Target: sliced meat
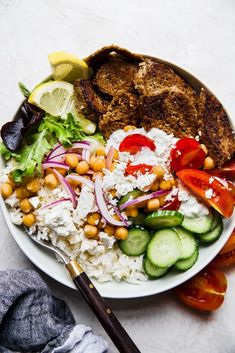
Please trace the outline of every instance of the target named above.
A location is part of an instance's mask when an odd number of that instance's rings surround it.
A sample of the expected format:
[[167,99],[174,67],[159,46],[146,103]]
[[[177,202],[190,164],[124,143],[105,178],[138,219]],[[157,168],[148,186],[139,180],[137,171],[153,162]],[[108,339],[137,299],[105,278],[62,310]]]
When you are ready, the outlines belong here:
[[106,46],[97,51],[86,58],[84,59],[87,63],[90,66],[94,69],[98,67],[98,66],[109,58],[114,57],[118,57],[124,59],[128,61],[137,62],[139,62],[143,60],[143,56],[139,54],[132,53],[129,51],[116,45],[109,45],[111,46]]
[[114,131],[118,129],[123,129],[127,125],[138,125],[139,114],[138,111],[138,97],[133,93],[128,92],[120,90],[113,99],[108,109],[107,113],[103,115],[99,122],[99,127],[105,138],[109,138],[109,137]]
[[194,105],[188,97],[181,91],[176,88],[172,89],[167,89],[163,90],[158,94],[150,96],[142,96],[140,102],[140,108],[142,119],[142,126],[148,130],[154,127],[161,129],[168,133],[174,133],[175,136],[181,137],[185,135],[196,136],[197,134],[197,111]]
[[94,121],[98,121],[100,115],[106,112],[108,108],[109,102],[105,99],[97,92],[96,92],[90,79],[86,80],[76,80],[74,83],[74,94],[76,102],[76,107],[78,111],[79,112],[87,116],[90,120]]
[[234,135],[233,130],[228,117],[224,109],[216,97],[215,97],[204,89],[201,89],[200,97],[199,102],[199,119],[201,140],[206,146],[208,148],[209,154],[215,161],[220,168],[224,163],[228,161],[234,156],[235,150],[235,139]]
[[137,73],[138,67],[136,64],[132,63],[119,59],[110,59],[100,66],[95,76],[94,82],[103,93],[113,96],[121,89],[129,91],[134,89],[134,75]]
[[194,104],[197,97],[195,92],[181,77],[176,74],[172,68],[167,65],[158,62],[147,58],[141,63],[140,63],[138,72],[135,76],[135,87],[139,93],[145,96],[150,96],[159,94],[163,90],[167,88],[169,89],[172,88],[172,89],[176,88],[185,93],[188,97]]

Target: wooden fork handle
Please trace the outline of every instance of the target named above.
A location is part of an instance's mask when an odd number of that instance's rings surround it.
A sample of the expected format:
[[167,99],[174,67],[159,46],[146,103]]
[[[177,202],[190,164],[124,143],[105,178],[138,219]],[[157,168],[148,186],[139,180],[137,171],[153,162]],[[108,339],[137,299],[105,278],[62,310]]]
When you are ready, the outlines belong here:
[[104,300],[99,293],[95,287],[81,267],[75,260],[71,260],[67,265],[67,269],[68,269],[73,280],[76,286],[80,291],[88,304],[111,339],[118,350],[122,353],[141,353],[126,331],[123,327],[110,308],[106,304]]

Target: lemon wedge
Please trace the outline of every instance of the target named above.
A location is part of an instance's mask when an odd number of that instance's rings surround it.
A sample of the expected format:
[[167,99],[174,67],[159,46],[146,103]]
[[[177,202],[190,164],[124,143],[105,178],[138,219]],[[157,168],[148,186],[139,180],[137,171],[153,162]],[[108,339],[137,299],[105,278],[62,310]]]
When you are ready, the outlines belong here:
[[96,129],[96,124],[86,118],[82,115],[78,113],[75,106],[75,102],[73,94],[73,84],[63,81],[50,81],[48,82],[39,84],[31,93],[28,99],[29,103],[33,104],[44,110],[46,112],[53,116],[57,117],[58,116],[64,119],[66,118],[68,113],[72,113],[75,119],[78,120],[81,127],[85,133],[89,134],[93,134]]
[[55,52],[53,53],[48,55],[48,59],[52,69],[52,74],[54,79],[57,80],[61,80],[72,83],[77,79],[85,79],[89,78],[90,74],[90,70],[88,66],[85,61],[72,54],[71,54],[64,52]]

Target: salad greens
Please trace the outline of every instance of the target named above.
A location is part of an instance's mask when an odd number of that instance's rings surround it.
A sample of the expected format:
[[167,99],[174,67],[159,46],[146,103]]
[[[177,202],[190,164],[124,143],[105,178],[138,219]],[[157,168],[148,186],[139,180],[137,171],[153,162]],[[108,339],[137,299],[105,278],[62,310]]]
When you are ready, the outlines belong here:
[[[51,150],[56,142],[60,142],[63,146],[68,147],[72,146],[72,143],[79,140],[87,140],[86,135],[82,130],[78,122],[70,112],[65,119],[57,118],[47,114],[38,125],[35,130],[35,125],[29,129],[24,137],[24,142],[19,151],[13,152],[6,147],[4,143],[0,143],[0,154],[7,160],[14,156],[16,164],[12,174],[12,176],[15,182],[20,183],[25,176],[32,176],[36,170],[39,175],[41,172],[41,164],[45,154]],[[103,138],[101,134],[97,133],[94,136],[94,140],[102,141]],[[92,139],[91,135],[88,139]]]
[[30,92],[22,82],[18,82],[18,86],[21,92],[25,98],[28,98],[30,96]]

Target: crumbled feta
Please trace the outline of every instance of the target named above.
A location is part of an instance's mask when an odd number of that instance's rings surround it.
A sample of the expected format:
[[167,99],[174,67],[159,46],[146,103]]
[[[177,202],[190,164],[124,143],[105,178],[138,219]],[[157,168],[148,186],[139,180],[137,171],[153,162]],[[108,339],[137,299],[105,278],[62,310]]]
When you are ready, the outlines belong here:
[[5,203],[11,207],[13,208],[18,206],[18,203],[19,201],[17,197],[15,191],[12,195],[5,199]]
[[29,198],[29,201],[31,204],[35,209],[38,208],[38,207],[40,203],[39,197],[36,196],[34,197]]
[[212,177],[210,177],[209,180],[209,184],[212,184],[214,182],[214,178]]
[[199,202],[195,196],[191,194],[183,184],[179,182],[178,185],[178,190],[179,188],[178,197],[180,202],[181,200],[181,204],[178,212],[182,212],[186,217],[197,217],[209,214],[209,211],[207,207],[203,204]]
[[211,188],[205,191],[205,195],[207,199],[211,199],[211,198],[213,195],[213,189]]
[[23,212],[20,211],[20,209],[16,209],[14,208],[10,210],[10,218],[13,224],[17,225],[21,225],[22,224]]

